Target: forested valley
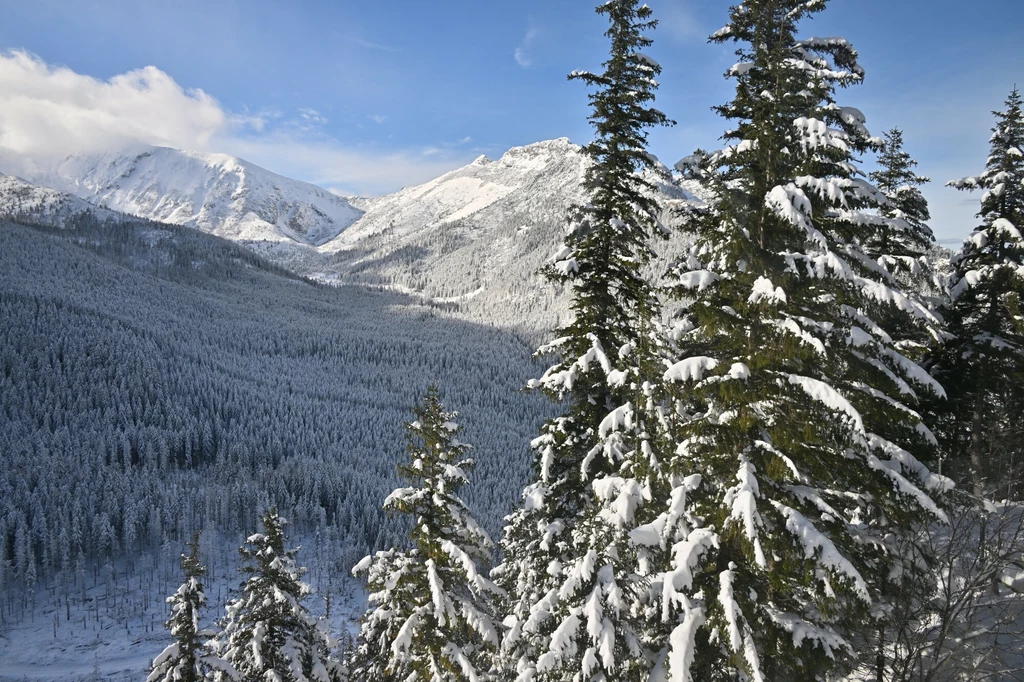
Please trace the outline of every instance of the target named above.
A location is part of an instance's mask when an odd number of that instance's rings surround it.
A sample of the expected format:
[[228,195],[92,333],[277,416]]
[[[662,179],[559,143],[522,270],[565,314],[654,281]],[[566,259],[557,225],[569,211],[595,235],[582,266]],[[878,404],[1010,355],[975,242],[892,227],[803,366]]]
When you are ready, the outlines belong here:
[[[648,133],[676,122],[653,104],[663,67],[646,54],[658,24],[654,9],[635,0],[610,0],[597,7],[610,49],[600,69],[569,74],[588,92],[594,139],[559,177],[566,184],[581,168],[580,196],[565,212],[561,243],[540,269],[550,288],[530,299],[533,272],[485,278],[489,245],[514,241],[521,225],[459,257],[477,226],[453,219],[453,235],[364,235],[349,252],[316,262],[357,267],[326,285],[280,266],[304,258],[295,246],[236,245],[192,230],[86,210],[61,219],[29,210],[0,225],[0,634],[22,647],[45,634],[94,652],[111,631],[146,654],[123,669],[95,662],[92,677],[160,682],[650,682],[1024,680],[1024,424],[1024,102],[1014,85],[994,117],[986,164],[949,185],[979,194],[976,222],[956,253],[937,247],[906,129],[871,134],[867,115],[850,104],[865,76],[856,48],[843,38],[806,36],[807,22],[827,8],[827,0],[747,0],[732,7],[710,42],[736,49],[730,100],[718,103],[723,149],[694,151],[670,171],[648,152]],[[502,282],[518,296],[506,316],[518,322],[535,300],[558,323],[535,349],[536,328],[495,323]],[[440,299],[402,294],[396,284],[430,291],[430,261],[441,270]],[[154,620],[156,594],[167,598],[165,633]],[[558,203],[546,197],[535,202],[547,226]],[[5,677],[34,673],[23,655]],[[539,156],[570,145],[559,142],[529,152]],[[476,289],[465,296],[462,267]],[[276,266],[261,255],[287,254]]]

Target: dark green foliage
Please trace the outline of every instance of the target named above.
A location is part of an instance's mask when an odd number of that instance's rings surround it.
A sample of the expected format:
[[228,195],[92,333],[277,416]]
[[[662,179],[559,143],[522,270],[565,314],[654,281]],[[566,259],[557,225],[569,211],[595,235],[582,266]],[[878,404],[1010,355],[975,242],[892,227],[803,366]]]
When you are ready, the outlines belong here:
[[534,386],[565,405],[565,414],[547,422],[535,446],[534,483],[524,491],[524,507],[508,517],[503,544],[505,562],[495,573],[510,596],[511,627],[503,646],[507,674],[536,674],[542,680],[577,678],[647,680],[653,663],[644,629],[646,580],[636,572],[636,554],[628,539],[646,495],[658,481],[665,442],[659,402],[661,372],[660,304],[642,269],[652,258],[651,239],[665,234],[651,182],[644,177],[656,164],[646,150],[647,128],[672,123],[651,105],[661,67],[640,51],[652,45],[645,33],[657,26],[650,9],[635,0],[611,0],[596,9],[609,20],[610,53],[602,73],[574,72],[569,79],[581,80],[595,90],[589,96],[596,139],[585,148],[591,160],[584,183],[588,203],[570,208],[570,224],[564,247],[549,270],[552,280],[572,285],[572,321],[556,332],[559,339],[540,352],[557,354],[559,359]]
[[903,132],[895,128],[885,133],[882,152],[878,160],[879,168],[869,176],[886,199],[878,211],[889,221],[874,225],[861,240],[864,251],[895,277],[902,287],[909,287],[929,277],[927,253],[934,244],[934,235],[926,223],[930,218],[927,202],[919,188],[931,180],[926,177],[918,176],[914,170],[918,163],[903,149]]
[[209,660],[211,656],[205,645],[208,634],[200,629],[201,610],[205,607],[206,599],[201,581],[206,571],[199,558],[199,537],[198,532],[189,544],[189,553],[181,556],[184,581],[178,591],[167,600],[171,607],[171,615],[165,625],[176,641],[154,659],[153,669],[147,678],[147,682],[202,682],[212,669]]
[[669,650],[697,652],[691,662],[671,656],[673,671],[700,680],[733,680],[738,674],[765,680],[814,679],[846,670],[854,664],[857,630],[867,621],[889,563],[885,547],[888,528],[944,514],[924,491],[946,486],[917,460],[930,452],[930,435],[914,408],[919,395],[943,389],[902,353],[876,319],[937,322],[924,307],[901,292],[858,245],[876,228],[891,223],[878,211],[887,199],[857,171],[855,155],[875,148],[860,111],[836,104],[835,91],[863,80],[855,49],[841,38],[797,39],[798,23],[825,8],[824,0],[750,0],[731,8],[729,25],[712,36],[712,42],[738,42],[738,63],[726,74],[736,80],[736,98],[716,110],[730,122],[726,149],[685,159],[680,168],[705,181],[715,194],[707,207],[690,212],[686,221],[697,233],[696,249],[676,270],[676,292],[685,308],[676,329],[680,359],[665,376],[679,386],[678,451],[671,467],[689,516],[671,509],[663,516],[662,543],[678,542],[665,588],[666,609],[676,613],[679,637]]
[[1004,112],[994,112],[997,120],[991,139],[991,149],[984,174],[949,183],[960,190],[985,190],[978,215],[982,224],[976,228],[953,259],[951,302],[944,312],[951,338],[933,359],[936,375],[950,391],[950,401],[939,407],[942,439],[952,472],[961,480],[970,480],[976,493],[1009,497],[1022,480],[1020,443],[1024,440],[1024,427],[1020,419],[1024,405],[1024,337],[1019,306],[1024,289],[1024,239],[1020,236],[1024,225],[1024,115],[1020,93],[1015,88],[1008,98]]

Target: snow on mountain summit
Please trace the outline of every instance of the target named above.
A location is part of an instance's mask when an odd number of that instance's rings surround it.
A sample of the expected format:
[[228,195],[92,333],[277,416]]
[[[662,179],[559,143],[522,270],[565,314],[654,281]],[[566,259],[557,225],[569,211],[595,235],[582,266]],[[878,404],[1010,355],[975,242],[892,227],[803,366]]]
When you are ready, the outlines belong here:
[[317,186],[278,175],[246,161],[228,155],[184,151],[163,147],[150,147],[138,152],[94,154],[68,157],[51,171],[32,178],[36,182],[70,192],[94,204],[158,221],[193,227],[212,234],[237,241],[268,241],[318,245],[331,240],[363,214],[343,198]]
[[435,231],[439,226],[468,221],[488,223],[490,217],[535,203],[540,199],[557,202],[560,215],[574,201],[582,200],[580,187],[587,162],[581,148],[564,137],[511,149],[494,162],[483,155],[466,166],[452,171],[422,185],[406,188],[395,193],[364,202],[366,213],[356,224],[322,247],[325,252],[351,248],[368,240],[375,241],[384,233],[391,240],[411,237],[414,233]]
[[[567,313],[566,294],[538,274],[562,244],[569,206],[585,200],[582,184],[590,160],[582,148],[564,137],[513,148],[494,160],[484,156],[428,182],[381,197],[342,197],[310,184],[285,178],[235,157],[151,147],[117,153],[71,156],[45,172],[33,172],[28,179],[107,209],[189,227],[241,243],[288,270],[317,279],[401,291],[457,310],[466,318],[487,324],[532,329],[548,329]],[[700,200],[700,189],[676,179],[661,165],[647,176],[666,211],[676,203]],[[60,208],[61,215],[70,209],[69,198],[14,186],[0,190],[0,209],[6,193],[12,214],[25,205],[43,202]],[[665,258],[679,253],[686,240],[677,238],[657,249]],[[56,209],[43,208],[35,212],[53,213]]]

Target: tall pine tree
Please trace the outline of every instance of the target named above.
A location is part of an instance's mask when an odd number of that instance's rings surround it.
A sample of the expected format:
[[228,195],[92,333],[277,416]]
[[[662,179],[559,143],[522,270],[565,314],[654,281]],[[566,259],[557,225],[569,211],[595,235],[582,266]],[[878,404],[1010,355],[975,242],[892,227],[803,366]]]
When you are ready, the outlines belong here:
[[340,664],[331,656],[329,641],[320,624],[309,612],[302,602],[312,591],[301,579],[306,570],[295,562],[296,549],[285,549],[285,521],[273,508],[261,516],[264,532],[251,535],[239,551],[244,562],[243,571],[249,576],[242,586],[242,594],[227,605],[227,614],[214,644],[217,651],[234,669],[215,673],[215,679],[248,682],[265,682],[272,679],[281,682],[339,682],[342,672]]
[[935,375],[950,389],[951,397],[942,419],[943,446],[957,465],[958,476],[971,480],[976,494],[988,494],[1000,489],[1005,495],[1020,478],[1020,443],[1024,435],[1019,417],[1024,407],[1024,339],[1019,306],[1024,289],[1024,120],[1021,95],[1015,87],[1006,101],[1005,111],[994,112],[997,121],[990,141],[991,151],[983,174],[951,182],[951,186],[964,190],[984,189],[979,216],[981,224],[972,232],[952,261],[954,270],[946,319],[952,338],[936,360]]
[[572,286],[572,321],[558,332],[558,340],[540,351],[560,358],[533,386],[566,405],[566,413],[547,422],[535,442],[534,482],[525,490],[523,507],[508,518],[503,543],[505,561],[494,573],[511,598],[502,655],[510,678],[521,680],[647,680],[651,665],[646,631],[646,579],[636,571],[637,557],[629,538],[660,481],[665,432],[659,389],[662,368],[658,298],[641,270],[652,259],[651,239],[664,234],[652,185],[641,174],[655,163],[646,151],[647,128],[671,123],[651,104],[661,67],[641,51],[652,44],[646,33],[656,27],[650,8],[634,0],[609,0],[595,10],[609,20],[610,54],[602,73],[575,72],[569,76],[595,89],[589,97],[596,138],[586,149],[591,161],[584,182],[588,202],[572,208],[565,244],[549,273],[552,279]]
[[[821,679],[854,664],[854,631],[872,612],[888,562],[886,541],[889,530],[926,516],[945,518],[926,488],[945,488],[948,482],[929,473],[912,451],[927,452],[932,437],[914,406],[920,396],[943,389],[901,351],[874,318],[898,313],[936,322],[927,310],[899,290],[859,246],[870,229],[890,223],[879,210],[886,198],[857,171],[855,156],[877,146],[858,110],[837,105],[834,91],[863,81],[856,51],[843,38],[797,39],[798,22],[824,9],[825,0],[749,0],[731,8],[729,24],[711,37],[714,43],[738,42],[739,62],[726,74],[737,82],[735,98],[716,110],[730,123],[725,150],[685,159],[681,167],[703,179],[714,194],[706,208],[690,214],[689,224],[698,233],[695,249],[675,273],[684,313],[676,329],[680,355],[665,377],[679,387],[676,457],[670,465],[678,487],[662,517],[636,538],[672,548],[672,564],[658,582],[669,646],[666,674],[674,681]],[[906,428],[885,426],[895,413]]]
[[493,653],[499,642],[499,631],[491,616],[491,601],[501,592],[479,570],[489,562],[493,544],[457,493],[468,480],[467,472],[474,462],[465,456],[469,446],[457,440],[456,412],[445,412],[437,387],[430,387],[422,406],[415,410],[416,420],[406,425],[410,462],[399,470],[413,485],[395,490],[384,502],[384,509],[411,516],[413,522],[411,534],[415,547],[406,551],[392,549],[364,558],[353,570],[354,575],[367,575],[370,607],[364,617],[357,645],[350,662],[352,679],[368,682],[415,679],[425,682],[472,682],[487,679]]
[[167,601],[171,606],[171,614],[165,625],[175,640],[154,659],[147,682],[202,682],[212,670],[224,668],[223,664],[206,648],[205,643],[210,633],[200,628],[201,611],[207,605],[202,579],[206,572],[199,556],[199,538],[198,533],[188,545],[189,553],[181,555],[181,563],[185,581]]

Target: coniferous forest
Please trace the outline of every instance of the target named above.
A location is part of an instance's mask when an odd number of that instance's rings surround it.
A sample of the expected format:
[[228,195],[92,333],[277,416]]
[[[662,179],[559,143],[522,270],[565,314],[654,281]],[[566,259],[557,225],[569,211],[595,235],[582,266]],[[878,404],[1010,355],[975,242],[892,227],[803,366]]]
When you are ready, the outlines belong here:
[[[76,608],[130,630],[126,592],[95,592],[96,585],[155,584],[168,599],[162,651],[148,662],[146,682],[700,682],[1024,680],[1024,235],[1024,102],[1012,82],[993,120],[986,165],[949,184],[978,198],[976,221],[960,250],[941,258],[916,162],[900,126],[874,136],[856,98],[865,74],[854,46],[841,37],[810,38],[807,22],[828,9],[828,0],[745,0],[728,9],[710,42],[736,49],[729,99],[711,104],[720,119],[722,148],[696,150],[676,165],[679,180],[701,188],[700,200],[667,202],[653,179],[666,171],[648,151],[648,134],[686,116],[654,106],[662,67],[645,53],[656,36],[657,12],[637,0],[608,0],[595,9],[606,24],[607,59],[592,71],[574,71],[567,84],[587,93],[592,131],[579,201],[565,214],[562,245],[542,272],[569,310],[535,350],[530,335],[466,321],[455,306],[435,306],[392,292],[317,283],[218,238],[145,220],[83,214],[58,228],[25,214],[0,227],[0,634],[46,605],[57,638]],[[214,562],[233,575],[230,594],[206,590]],[[345,601],[361,615],[348,623],[331,602]]]

